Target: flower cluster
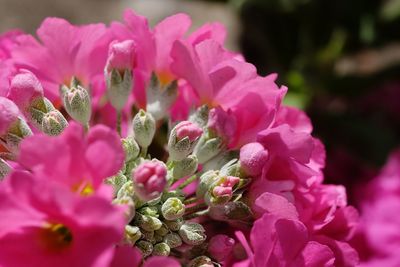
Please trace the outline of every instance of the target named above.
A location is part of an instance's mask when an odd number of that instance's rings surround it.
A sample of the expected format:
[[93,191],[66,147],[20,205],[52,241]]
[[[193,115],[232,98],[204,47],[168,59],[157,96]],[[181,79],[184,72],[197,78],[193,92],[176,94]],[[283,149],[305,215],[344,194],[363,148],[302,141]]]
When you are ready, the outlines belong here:
[[244,61],[243,57],[224,48],[225,28],[217,23],[206,24],[192,33],[187,33],[192,21],[186,14],[178,14],[167,18],[151,29],[146,19],[129,10],[124,13],[124,22],[78,26],[57,18],[47,18],[37,31],[37,38],[17,31],[0,36],[0,201],[0,265],[41,267],[54,266],[100,267],[149,266],[256,266],[355,266],[358,262],[357,252],[348,244],[358,220],[357,210],[347,205],[345,189],[341,186],[322,184],[325,153],[322,143],[311,135],[312,127],[308,117],[302,111],[281,105],[287,88],[276,85],[276,75],[259,76],[254,66]]

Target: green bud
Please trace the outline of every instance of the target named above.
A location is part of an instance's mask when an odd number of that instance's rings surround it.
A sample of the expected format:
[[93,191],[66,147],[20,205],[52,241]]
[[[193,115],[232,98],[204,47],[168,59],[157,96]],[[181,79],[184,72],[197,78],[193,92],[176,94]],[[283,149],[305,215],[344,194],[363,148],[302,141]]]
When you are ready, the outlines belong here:
[[198,198],[203,198],[210,187],[216,180],[218,180],[219,175],[219,171],[210,170],[201,175],[199,180],[199,184],[197,187],[197,189],[196,194]]
[[154,137],[155,132],[156,128],[155,125],[155,121],[151,114],[147,113],[143,110],[140,110],[135,116],[133,120],[133,129],[135,137],[135,139],[139,145],[143,148],[147,148],[151,143]]
[[0,181],[11,172],[11,168],[4,160],[0,158]]
[[185,211],[185,206],[179,198],[171,197],[166,200],[163,204],[161,208],[161,211],[164,218],[168,220],[175,220],[182,217],[184,215]]
[[42,129],[42,123],[44,115],[55,109],[52,103],[46,98],[35,98],[31,103],[26,112],[24,113],[29,121],[38,129]]
[[170,248],[166,243],[162,242],[155,245],[154,246],[152,254],[154,256],[168,256],[170,253]]
[[163,241],[163,236],[156,234],[154,236],[155,243],[159,243]]
[[126,68],[122,75],[117,69],[112,69],[110,73],[105,73],[107,84],[107,95],[109,100],[111,104],[117,111],[121,111],[125,105],[126,102],[132,90],[133,78],[132,71]]
[[124,184],[123,184],[121,188],[119,190],[117,194],[117,198],[130,197],[131,199],[134,195],[134,189],[133,182],[130,180],[129,180]]
[[163,225],[161,228],[155,231],[156,234],[162,237],[168,234],[169,233],[169,229],[165,226]]
[[7,132],[3,137],[2,135],[2,139],[1,143],[6,147],[8,151],[15,155],[18,155],[19,151],[19,146],[23,139],[27,137],[32,135],[32,132],[30,128],[27,124],[22,118],[18,118],[10,127]]
[[175,179],[179,179],[184,177],[193,175],[196,171],[198,167],[198,160],[196,156],[194,155],[189,155],[188,157],[180,161],[176,162],[176,163],[172,171],[173,178]]
[[126,209],[124,210],[124,214],[127,222],[129,222],[135,217],[136,211],[135,203],[132,197],[124,196],[123,197],[114,199],[112,203],[116,205],[122,205],[126,206]]
[[158,218],[159,216],[158,212],[158,208],[154,206],[146,206],[148,207],[144,207],[139,210],[139,213],[142,213],[140,214],[149,216],[156,217]]
[[176,220],[170,221],[165,221],[165,225],[172,231],[178,231],[181,227],[183,225],[183,221],[181,218]]
[[137,213],[135,217],[135,224],[137,225],[141,228],[147,231],[154,231],[160,229],[162,225],[162,223],[158,218],[150,216],[139,214],[141,213]]
[[182,245],[182,240],[180,236],[178,234],[174,233],[169,233],[164,237],[164,241],[170,248],[174,248],[178,247]]
[[154,243],[152,242],[156,240],[154,238],[155,232],[153,231],[149,231],[143,230],[141,231],[143,239],[147,240],[148,241]]
[[55,136],[61,134],[68,124],[67,120],[64,117],[58,110],[53,110],[43,115],[41,130],[46,134],[51,136]]
[[204,164],[205,163],[217,155],[222,151],[223,143],[222,139],[219,137],[214,137],[210,138],[207,134],[203,134],[198,143],[194,149],[194,153],[197,157],[200,164]]
[[91,115],[91,100],[88,91],[84,88],[75,80],[71,84],[71,89],[64,85],[61,86],[60,91],[65,109],[70,116],[75,120],[79,122],[83,125],[88,125]]
[[136,141],[131,137],[126,137],[128,138],[121,139],[122,144],[125,154],[125,161],[127,162],[135,159],[138,157],[140,150],[140,149]]
[[141,251],[144,258],[149,256],[151,255],[153,250],[153,246],[152,243],[147,241],[141,240],[136,243],[136,247]]
[[162,85],[159,81],[158,77],[153,73],[150,82],[149,88],[146,90],[147,102],[146,110],[156,119],[154,120],[159,120],[165,117],[168,111],[172,104],[175,100],[177,95],[177,81],[174,81],[166,85]]
[[202,243],[206,240],[205,230],[202,225],[199,224],[194,222],[185,222],[181,227],[179,230],[179,234],[183,241],[184,242],[189,245],[198,245]]
[[121,172],[118,172],[117,175],[111,177],[106,179],[105,182],[105,183],[110,185],[113,187],[114,195],[117,196],[117,194],[122,187],[128,180],[126,176]]
[[128,225],[125,226],[124,243],[130,245],[134,245],[142,236],[142,234],[139,228],[139,227]]
[[205,256],[199,256],[190,261],[187,266],[190,267],[213,267],[214,265],[212,261],[209,257]]

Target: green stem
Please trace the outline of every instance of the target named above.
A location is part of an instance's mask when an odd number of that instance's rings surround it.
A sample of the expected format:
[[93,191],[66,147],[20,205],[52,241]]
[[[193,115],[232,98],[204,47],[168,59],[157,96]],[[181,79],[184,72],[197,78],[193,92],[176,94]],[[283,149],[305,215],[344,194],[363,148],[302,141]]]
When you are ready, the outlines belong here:
[[187,186],[193,182],[197,179],[197,175],[194,175],[190,177],[176,188],[181,190],[183,189]]
[[189,205],[197,202],[198,201],[197,197],[190,197],[192,198],[185,199],[183,203],[186,205]]
[[206,215],[209,213],[209,209],[205,209],[207,210],[203,210],[187,215],[185,215],[184,218],[185,220],[189,220],[195,218]]
[[122,117],[122,113],[121,111],[117,111],[117,131],[119,135],[120,137],[121,135],[121,129]]
[[142,147],[141,149],[140,156],[144,158],[146,158],[148,148],[146,147]]

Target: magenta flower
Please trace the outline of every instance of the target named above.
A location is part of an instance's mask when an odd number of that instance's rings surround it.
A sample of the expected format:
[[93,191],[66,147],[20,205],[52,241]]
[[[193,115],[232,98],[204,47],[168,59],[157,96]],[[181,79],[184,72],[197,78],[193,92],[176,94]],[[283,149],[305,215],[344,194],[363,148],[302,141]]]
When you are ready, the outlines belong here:
[[115,41],[110,44],[109,53],[107,63],[107,71],[111,71],[112,69],[116,69],[120,71],[127,69],[133,69],[136,55],[135,54],[135,43],[131,40],[127,40],[122,42],[117,42]]
[[0,96],[0,136],[4,135],[8,130],[17,120],[19,115],[19,111],[18,108],[13,102],[6,98]]
[[112,259],[115,243],[121,239],[124,220],[121,211],[110,204],[106,199],[96,196],[92,196],[83,198],[73,193],[63,185],[50,181],[44,177],[35,177],[24,172],[15,172],[2,183],[0,190],[0,208],[2,215],[0,219],[0,242],[2,249],[0,253],[0,262],[1,266],[19,267],[26,266],[27,262],[31,267],[78,266],[108,267]]
[[146,201],[158,197],[165,187],[167,182],[166,177],[167,173],[167,169],[163,163],[156,160],[145,162],[138,166],[132,174],[132,179],[135,185],[135,191],[141,199]]
[[32,170],[35,175],[39,175],[66,185],[72,190],[83,195],[89,195],[98,189],[106,178],[116,174],[122,167],[124,160],[124,153],[119,139],[116,133],[107,127],[100,125],[93,127],[86,136],[83,127],[72,122],[69,127],[59,137],[49,137],[45,135],[36,135],[23,142],[21,146],[21,155],[19,159],[19,163],[26,168]]
[[221,262],[223,261],[231,254],[235,244],[235,240],[226,235],[220,234],[213,236],[210,240],[208,248],[208,252],[216,259]]
[[17,41],[18,37],[24,34],[21,30],[11,30],[0,35],[0,61],[2,61],[10,58],[11,56],[11,52],[17,45],[18,47],[18,43]]

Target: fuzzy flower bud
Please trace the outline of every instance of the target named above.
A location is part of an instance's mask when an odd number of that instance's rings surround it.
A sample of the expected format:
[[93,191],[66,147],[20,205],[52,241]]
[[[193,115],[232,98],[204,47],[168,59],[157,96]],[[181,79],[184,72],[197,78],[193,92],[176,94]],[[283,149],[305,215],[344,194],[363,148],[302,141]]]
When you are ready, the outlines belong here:
[[88,125],[91,115],[91,100],[88,91],[80,85],[78,81],[74,77],[71,83],[71,89],[64,85],[61,86],[60,91],[62,98],[64,106],[67,112],[73,119],[77,121],[83,125]]
[[209,113],[209,109],[207,105],[202,105],[204,106],[199,107],[195,112],[190,115],[189,120],[197,125],[202,128],[206,127],[207,125]]
[[153,72],[151,79],[149,87],[146,91],[146,97],[147,103],[146,110],[157,120],[164,118],[172,104],[175,100],[177,96],[177,83],[178,82],[174,81],[165,85],[162,84]]
[[235,244],[235,240],[226,235],[221,234],[213,236],[210,240],[208,247],[208,251],[212,256],[215,259],[219,261],[223,261],[231,252],[232,251]]
[[18,121],[19,111],[17,106],[10,100],[4,97],[0,97],[0,136],[5,135],[8,131],[10,127]]
[[0,158],[0,181],[11,172],[11,168],[4,160]]
[[153,246],[152,243],[147,241],[141,240],[136,243],[136,247],[138,247],[142,254],[144,258],[150,256],[153,250]]
[[164,241],[170,248],[174,248],[178,247],[182,245],[182,240],[178,234],[174,233],[169,233],[164,237]]
[[67,121],[61,113],[57,110],[52,110],[44,115],[43,117],[41,130],[45,133],[51,136],[55,136],[61,134],[63,130],[67,127],[68,123]]
[[136,141],[131,137],[126,137],[128,138],[121,139],[122,144],[125,154],[125,161],[127,162],[135,159],[138,157],[140,150],[140,149]]
[[240,178],[232,176],[222,176],[212,185],[207,193],[206,192],[205,199],[206,203],[207,203],[211,205],[219,205],[227,203],[232,197],[233,191],[233,187],[239,183],[240,179]]
[[205,163],[211,159],[216,156],[222,151],[223,143],[222,139],[219,137],[214,137],[210,135],[208,129],[207,132],[204,136],[203,134],[194,150],[194,153],[197,157],[200,164],[204,164]]
[[268,151],[264,148],[262,144],[255,142],[254,143],[250,143],[243,146],[240,151],[240,164],[243,171],[248,175],[255,177],[260,175],[264,166],[268,160],[269,156]]
[[180,199],[175,197],[171,197],[166,200],[163,204],[161,208],[161,211],[164,218],[168,220],[175,220],[182,217],[184,215],[185,211],[185,206]]
[[125,243],[129,245],[133,245],[140,239],[142,235],[140,231],[139,227],[128,225],[125,226],[124,243]]
[[125,207],[124,214],[125,217],[127,222],[129,222],[135,217],[136,211],[136,206],[134,200],[131,198],[133,197],[123,196],[124,197],[114,199],[112,204],[124,206]]
[[198,198],[204,197],[204,196],[211,186],[219,177],[219,173],[218,171],[210,170],[201,175],[199,180],[199,184],[197,187],[197,189],[196,194]]
[[107,84],[107,95],[113,107],[119,111],[122,110],[131,92],[133,83],[133,74],[132,70],[134,66],[136,48],[134,42],[131,40],[125,40],[127,41],[119,42],[115,41],[110,44],[109,50],[109,54],[106,66],[105,73]]
[[105,180],[105,183],[111,185],[113,188],[114,194],[116,197],[118,192],[122,187],[128,180],[126,176],[121,172],[120,172],[116,175],[111,177]]
[[167,181],[166,179],[167,171],[165,164],[157,160],[153,160],[151,161],[147,161],[141,164],[133,171],[132,175],[132,179],[134,184],[134,188],[135,192],[139,198],[145,201],[151,200],[156,198],[160,196],[164,189],[166,185]]
[[155,125],[155,121],[151,114],[144,112],[146,111],[140,110],[135,116],[133,120],[133,128],[135,139],[139,145],[143,148],[147,148],[151,143],[153,139],[155,132],[156,128]]
[[188,157],[176,163],[173,169],[172,174],[174,179],[179,179],[188,176],[193,175],[196,171],[198,167],[198,160],[196,156],[194,155],[189,155]]
[[165,221],[166,226],[172,231],[178,231],[183,224],[183,220],[181,219],[176,219],[178,220],[170,221]]
[[154,231],[160,229],[162,225],[162,222],[157,218],[152,216],[144,215],[137,213],[135,217],[135,221],[138,226],[146,231]]
[[179,234],[183,241],[184,242],[189,245],[198,245],[202,243],[206,240],[205,230],[202,225],[199,224],[194,222],[185,222],[181,227],[179,230]]
[[203,132],[203,130],[195,124],[189,121],[183,121],[176,125],[171,132],[170,137],[168,143],[168,149],[171,160],[178,161],[182,160],[188,156],[193,150]]
[[206,256],[199,256],[190,261],[187,266],[190,267],[213,267],[214,265],[211,259]]
[[162,242],[155,245],[154,244],[152,255],[155,256],[168,256],[170,253],[170,248],[167,243]]

